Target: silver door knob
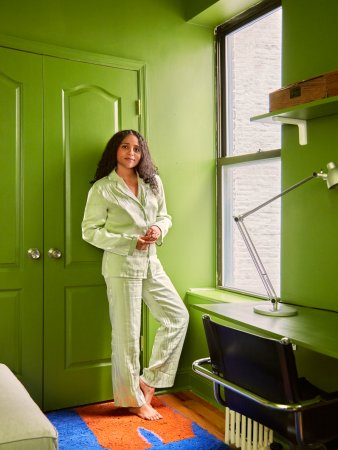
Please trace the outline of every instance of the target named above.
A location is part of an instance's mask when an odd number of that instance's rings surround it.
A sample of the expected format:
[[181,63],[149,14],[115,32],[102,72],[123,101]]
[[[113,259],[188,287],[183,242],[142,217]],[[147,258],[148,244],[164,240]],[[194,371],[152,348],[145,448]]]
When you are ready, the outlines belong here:
[[36,248],[31,248],[27,250],[27,253],[30,258],[34,260],[39,259],[41,255],[39,250]]
[[51,248],[48,251],[48,256],[53,259],[60,259],[62,257],[62,253],[59,249]]

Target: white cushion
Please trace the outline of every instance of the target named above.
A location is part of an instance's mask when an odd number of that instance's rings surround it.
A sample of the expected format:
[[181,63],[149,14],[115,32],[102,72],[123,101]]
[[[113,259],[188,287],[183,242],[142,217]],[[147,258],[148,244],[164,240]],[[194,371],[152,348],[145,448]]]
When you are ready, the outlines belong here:
[[0,450],[57,450],[58,446],[57,439],[57,432],[50,422],[30,396],[20,381],[14,375],[6,365],[0,363]]

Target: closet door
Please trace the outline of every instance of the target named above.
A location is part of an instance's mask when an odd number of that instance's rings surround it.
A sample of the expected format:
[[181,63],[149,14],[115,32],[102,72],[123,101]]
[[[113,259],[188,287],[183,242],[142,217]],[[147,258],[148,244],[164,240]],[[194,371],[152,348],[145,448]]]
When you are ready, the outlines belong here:
[[101,275],[101,264],[102,252],[81,240],[81,224],[87,195],[98,161],[109,138],[119,129],[130,128],[138,129],[139,123],[136,107],[138,96],[138,71],[103,66],[48,57],[44,57],[44,211],[44,244],[45,260],[44,320],[44,406],[46,410],[112,399],[111,372],[111,332],[104,279]]
[[40,56],[8,49],[0,48],[0,219],[1,223],[0,234],[0,362],[7,364],[23,383],[37,402],[41,405],[42,397],[42,369],[43,267],[43,231],[42,208],[43,204],[42,145],[42,60]]

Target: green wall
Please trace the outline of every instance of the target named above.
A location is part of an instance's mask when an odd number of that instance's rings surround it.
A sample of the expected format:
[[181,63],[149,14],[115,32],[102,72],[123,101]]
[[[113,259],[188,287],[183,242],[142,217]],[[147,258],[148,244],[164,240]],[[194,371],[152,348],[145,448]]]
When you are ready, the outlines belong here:
[[[338,310],[338,190],[328,191],[325,184],[320,180],[313,180],[284,198],[282,208],[282,298],[286,301],[302,305]],[[338,7],[336,0],[325,0],[320,4],[314,0],[283,0],[283,85],[338,69],[338,31],[337,27]],[[303,147],[298,145],[297,127],[283,126],[282,166],[283,186],[288,186],[320,169],[325,170],[327,162],[334,161],[338,166],[338,116],[332,116],[309,120],[308,125],[308,145]]]
[[40,0],[18,0],[14,2],[7,1],[1,5],[0,24],[0,33],[26,39],[145,62],[147,66],[147,135],[154,158],[164,182],[166,190],[168,209],[173,217],[173,227],[160,251],[161,260],[181,295],[192,286],[214,286],[215,274],[215,197],[214,104],[213,33],[212,29],[187,23],[180,0],[126,0],[122,1],[100,0],[96,2],[88,0],[51,0],[47,2]]

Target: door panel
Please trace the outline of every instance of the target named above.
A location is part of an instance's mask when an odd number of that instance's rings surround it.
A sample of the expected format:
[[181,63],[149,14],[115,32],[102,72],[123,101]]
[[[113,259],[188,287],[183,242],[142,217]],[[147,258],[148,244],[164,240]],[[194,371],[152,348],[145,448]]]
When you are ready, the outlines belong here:
[[[40,56],[12,50],[0,48],[0,214],[1,222],[0,245],[0,361],[8,365],[13,372],[19,377],[35,400],[40,404],[42,400],[42,347],[43,281],[42,250],[43,231],[42,208],[42,151],[42,60]],[[40,259],[32,259],[26,254],[29,248],[40,249],[41,255]]]
[[63,255],[58,259],[45,257],[45,313],[44,318],[45,368],[44,372],[45,400],[44,409],[54,409],[105,400],[112,398],[110,358],[110,327],[104,280],[101,275],[101,264],[102,252],[84,242],[81,237],[81,223],[87,195],[99,159],[106,143],[113,133],[122,128],[138,128],[138,117],[136,113],[136,102],[138,98],[138,86],[137,71],[120,69],[53,58],[44,57],[44,110],[45,114],[44,133],[44,170],[45,190],[44,213],[45,235],[44,250],[46,255],[51,248],[59,249]]

